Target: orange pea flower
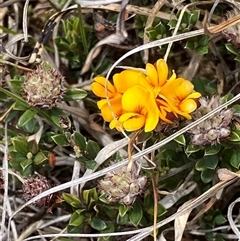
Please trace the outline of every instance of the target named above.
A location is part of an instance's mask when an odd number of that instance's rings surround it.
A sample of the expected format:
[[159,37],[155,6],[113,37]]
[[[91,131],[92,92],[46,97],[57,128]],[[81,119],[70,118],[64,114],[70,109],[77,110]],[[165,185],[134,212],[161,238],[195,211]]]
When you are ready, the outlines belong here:
[[103,98],[107,98],[105,87],[105,83],[107,82],[107,89],[108,97],[109,99],[114,98],[117,93],[117,90],[115,86],[111,84],[111,82],[106,80],[106,78],[101,76],[99,76],[94,78],[95,81],[91,84],[91,88],[94,94],[98,96],[99,97]]
[[97,104],[105,121],[110,122],[110,129],[115,128],[120,131],[121,127],[127,131],[135,131],[144,128],[145,133],[155,129],[160,119],[167,123],[172,123],[177,119],[179,115],[183,116],[188,119],[191,119],[191,113],[197,108],[197,104],[196,100],[202,95],[198,92],[195,92],[193,84],[189,81],[182,78],[177,78],[175,73],[168,79],[169,70],[167,64],[163,59],[159,59],[154,65],[147,63],[145,73],[137,70],[125,70],[113,76],[113,84],[104,77],[96,77],[91,86],[94,94],[102,98]]
[[160,91],[159,96],[165,100],[169,105],[172,109],[172,110],[178,114],[183,116],[188,119],[191,119],[191,116],[188,114],[193,112],[197,108],[197,104],[196,99],[197,99],[202,95],[198,92],[194,92],[194,88],[193,84],[189,81],[182,78],[176,78],[178,79],[174,79],[170,80],[164,85]]
[[165,122],[170,124],[174,122],[177,118],[178,117],[177,115],[166,101],[162,99],[158,98],[156,98],[156,102],[159,110],[159,118]]
[[[94,94],[104,99],[97,102],[98,107],[101,111],[102,116],[105,121],[110,122],[110,127],[111,129],[115,128],[119,129],[119,126],[114,118],[114,115],[118,119],[120,115],[124,112],[122,108],[121,99],[124,92],[131,87],[140,83],[144,86],[144,85],[148,85],[147,84],[145,76],[142,72],[134,70],[125,70],[120,73],[113,75],[113,84],[104,77],[100,76],[96,77],[91,85],[92,90]],[[105,83],[107,87],[107,92],[105,89]],[[106,99],[108,96],[108,100]]]
[[125,130],[130,131],[134,131],[138,130],[143,127],[145,132],[148,132],[154,130],[158,123],[159,119],[159,113],[157,105],[153,94],[141,86],[139,85],[135,85],[127,90],[122,97],[122,106],[124,113],[120,116],[119,121],[122,125]]
[[[149,63],[146,64],[146,72],[147,78],[146,78],[150,86],[154,93],[155,97],[157,97],[161,89],[166,83],[168,79],[168,68],[167,64],[164,59],[159,59],[154,65]],[[174,72],[170,78],[170,80],[171,80],[176,78],[176,74]]]

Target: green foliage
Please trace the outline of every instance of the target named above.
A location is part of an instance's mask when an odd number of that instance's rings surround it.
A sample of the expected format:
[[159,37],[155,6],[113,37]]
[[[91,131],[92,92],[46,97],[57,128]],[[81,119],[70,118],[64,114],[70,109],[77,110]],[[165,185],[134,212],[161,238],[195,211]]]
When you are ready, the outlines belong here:
[[221,212],[221,211],[217,209],[215,210],[211,209],[209,210],[205,213],[203,217],[204,223],[208,228],[214,228],[214,227],[222,225],[226,223],[227,221],[227,220]]
[[178,136],[178,137],[174,139],[178,144],[185,146],[186,144],[186,140],[184,136],[185,135],[182,135]]
[[235,60],[239,62],[240,61],[240,57],[239,48],[235,47],[233,44],[229,43],[228,43],[226,44],[225,45],[225,46],[227,50],[228,51],[236,56],[235,59]]
[[240,165],[240,151],[238,150],[233,150],[233,152],[230,160],[230,164],[237,169],[239,169]]
[[55,134],[51,136],[52,140],[58,145],[63,147],[70,146],[72,147],[76,155],[76,160],[81,162],[85,164],[88,169],[92,169],[94,168],[96,164],[94,160],[100,150],[99,144],[91,140],[87,141],[85,137],[81,134],[80,133],[75,131],[72,133],[68,130],[63,133],[59,134]]
[[160,20],[159,23],[158,23],[154,26],[153,24],[153,26],[148,28],[146,33],[149,38],[150,41],[155,41],[153,40],[161,39],[167,36],[166,31],[167,33],[167,30],[163,23]]
[[[146,211],[149,215],[154,216],[154,201],[153,196],[152,194],[148,194],[144,199],[144,207]],[[158,204],[157,217],[161,217],[162,216],[167,212],[165,208],[159,203]]]
[[195,90],[199,92],[204,96],[214,96],[212,95],[216,94],[216,84],[214,83],[209,82],[209,80],[205,79],[200,79],[194,78],[192,81],[193,85],[194,83]]
[[42,168],[48,169],[50,170],[51,168],[48,163],[48,160],[49,152],[44,150],[40,150],[36,142],[31,140],[29,143],[25,137],[18,136],[10,139],[12,144],[9,148],[10,163],[11,167],[15,169],[17,171],[23,176],[27,176],[31,175],[35,172],[34,171],[38,170]]
[[198,37],[193,37],[187,40],[187,42],[185,46],[185,48],[196,51],[199,55],[204,55],[208,53],[208,42],[210,38],[209,36],[205,35],[204,36]]
[[[149,39],[149,41],[153,41],[167,37],[172,35],[173,32],[177,26],[177,23],[180,21],[180,24],[177,30],[177,34],[187,32],[193,29],[199,19],[200,14],[200,10],[193,10],[190,12],[184,12],[183,16],[180,20],[181,10],[176,15],[176,19],[172,18],[168,23],[168,21],[155,18],[153,22],[152,26],[146,29],[146,34]],[[198,37],[187,40],[186,47],[192,50],[195,50],[198,54],[205,55],[208,51],[208,45],[207,45],[209,38],[207,35],[202,37]],[[137,15],[135,19],[135,27],[139,30],[138,35],[140,38],[144,38],[144,29],[146,26],[147,17],[145,16]],[[162,46],[160,51],[163,55],[167,46],[166,45]]]
[[[140,198],[134,202],[132,206],[126,206],[122,204],[114,204],[102,202],[101,196],[99,199],[98,194],[96,188],[92,189],[88,189],[83,191],[81,198],[75,196],[67,193],[63,193],[62,197],[64,201],[63,205],[72,213],[68,226],[68,231],[71,233],[82,232],[84,226],[89,225],[95,230],[101,233],[113,232],[113,231],[118,229],[116,225],[124,225],[128,223],[136,227],[143,225],[147,225],[150,221],[152,224],[152,219],[154,215],[153,206],[153,195],[149,194],[145,197],[143,203]],[[160,219],[166,212],[166,209],[160,204],[158,204],[158,211],[157,215]],[[111,222],[107,221],[111,219]]]
[[[181,32],[187,32],[191,30],[196,24],[198,20],[200,15],[200,11],[198,10],[194,10],[190,12],[191,13],[185,11],[181,20],[180,26],[179,26],[178,30]],[[170,28],[170,30],[175,29],[178,21],[180,18],[181,11],[179,11],[176,16],[178,18],[176,19],[171,19],[168,24]]]
[[[70,68],[78,68],[82,67],[84,63],[87,56],[87,52],[85,51],[85,47],[84,45],[86,41],[87,45],[87,49],[89,50],[93,47],[96,42],[96,39],[92,29],[90,26],[85,25],[81,22],[79,17],[73,17],[64,21],[63,22],[63,34],[61,37],[57,37],[55,40],[56,44],[61,52],[65,53],[66,55],[65,56],[69,61]],[[86,37],[82,36],[81,31],[84,31],[85,36]]]

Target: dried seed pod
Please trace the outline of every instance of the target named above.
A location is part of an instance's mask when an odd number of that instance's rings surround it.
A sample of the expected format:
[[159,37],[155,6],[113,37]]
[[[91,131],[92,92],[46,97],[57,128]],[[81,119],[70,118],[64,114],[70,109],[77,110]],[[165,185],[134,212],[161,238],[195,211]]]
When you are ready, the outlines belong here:
[[[41,193],[51,188],[53,186],[52,185],[48,179],[47,181],[47,178],[39,174],[37,175],[32,176],[25,180],[22,187],[23,191],[23,196],[26,201],[28,201],[35,197]],[[40,199],[35,202],[34,203],[35,206],[42,207],[48,207],[54,202],[55,196],[54,194],[51,194]]]

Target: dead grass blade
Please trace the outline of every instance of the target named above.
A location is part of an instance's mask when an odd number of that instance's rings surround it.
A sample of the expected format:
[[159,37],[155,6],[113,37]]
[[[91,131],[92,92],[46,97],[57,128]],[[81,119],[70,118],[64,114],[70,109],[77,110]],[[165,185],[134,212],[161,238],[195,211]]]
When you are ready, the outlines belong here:
[[124,0],[122,1],[121,10],[118,16],[116,27],[116,33],[114,34],[112,34],[100,41],[92,48],[87,57],[84,65],[81,71],[81,74],[83,74],[87,72],[89,70],[92,63],[93,59],[97,57],[101,50],[103,46],[107,44],[108,45],[115,44],[119,45],[124,42],[128,35],[125,29],[124,19],[124,15],[126,10],[126,6],[127,6],[129,0]]
[[[222,181],[218,183],[212,187],[204,193],[195,199],[186,207],[179,211],[175,213],[169,217],[161,221],[157,224],[157,228],[159,228],[168,223],[181,216],[200,205],[208,199],[213,196],[220,190],[224,188],[237,180],[237,176],[232,179],[227,181]],[[142,232],[127,240],[128,241],[139,241],[143,239],[151,234],[153,230],[153,226],[147,228]]]
[[[179,217],[175,219],[174,223],[175,241],[181,241],[182,239],[183,234],[187,223],[188,218],[192,210],[191,208],[189,211]],[[178,212],[185,209],[187,206],[191,204],[193,200],[188,200],[188,201],[183,204],[183,205],[178,208]]]
[[210,201],[205,205],[204,206],[198,213],[191,221],[191,223],[198,219],[200,217],[212,207],[216,201],[217,200],[215,196],[213,197],[211,197]]
[[121,2],[121,0],[85,0],[87,1],[81,0],[78,0],[74,1],[78,4],[79,4],[83,7],[88,6],[92,4],[93,5],[109,4],[119,2]]
[[239,241],[240,239],[240,232],[235,223],[236,222],[238,222],[238,220],[237,220],[234,222],[232,214],[233,210],[233,209],[235,205],[236,204],[240,202],[240,198],[237,198],[236,200],[229,205],[228,210],[227,216],[228,218],[229,223],[231,228],[238,238]]
[[221,181],[224,181],[234,179],[232,178],[236,177],[240,178],[240,174],[236,173],[233,172],[225,168],[220,168],[217,172],[218,176]]
[[220,24],[214,27],[213,27],[210,29],[207,28],[205,24],[205,28],[206,34],[215,34],[221,32],[227,28],[232,26],[240,22],[240,15],[238,15],[234,17],[228,20],[227,20]]

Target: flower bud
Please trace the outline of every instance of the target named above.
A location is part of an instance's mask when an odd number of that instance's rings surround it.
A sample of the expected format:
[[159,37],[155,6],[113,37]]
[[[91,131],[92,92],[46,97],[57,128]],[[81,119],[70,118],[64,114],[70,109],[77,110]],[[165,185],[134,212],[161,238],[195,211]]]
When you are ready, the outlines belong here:
[[64,79],[62,75],[57,72],[57,71],[52,69],[48,63],[44,62],[31,72],[28,72],[25,77],[25,80],[22,86],[23,92],[23,96],[30,106],[37,106],[43,108],[48,108],[50,109],[55,106],[62,100],[64,91],[63,88],[63,83]]
[[[220,141],[229,137],[231,133],[230,128],[230,124],[232,120],[234,113],[232,109],[224,109],[222,110],[206,120],[200,123],[189,131],[192,135],[191,140],[194,145],[203,145],[208,144],[214,145],[221,142]],[[220,98],[217,96],[213,96],[210,100],[206,98],[200,98],[198,102],[202,105],[192,114],[193,120],[196,120],[210,112],[220,106]]]
[[105,175],[103,179],[99,183],[99,189],[101,194],[105,194],[107,196],[107,200],[110,202],[118,202],[126,205],[130,205],[134,202],[136,198],[143,190],[143,189],[147,183],[147,177],[145,176],[139,176],[136,172],[136,168],[134,165],[131,171],[128,171],[127,166],[125,166],[120,168]]

